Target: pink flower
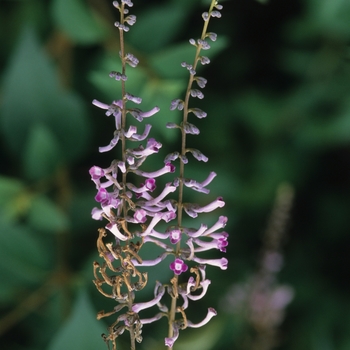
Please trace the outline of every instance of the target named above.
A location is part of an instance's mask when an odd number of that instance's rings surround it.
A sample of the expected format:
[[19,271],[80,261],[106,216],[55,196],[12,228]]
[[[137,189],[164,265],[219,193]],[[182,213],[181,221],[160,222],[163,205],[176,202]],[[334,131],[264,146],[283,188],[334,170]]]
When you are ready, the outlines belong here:
[[175,261],[170,264],[170,269],[173,270],[176,275],[180,275],[183,272],[187,271],[188,267],[184,262],[183,260],[177,258]]
[[136,210],[134,214],[134,219],[137,221],[135,222],[141,223],[145,223],[147,219],[147,212],[145,210],[141,209],[137,210]]
[[105,175],[105,173],[103,169],[97,166],[94,166],[90,168],[89,172],[91,176],[92,179],[95,180],[99,179]]
[[177,244],[181,239],[181,230],[179,229],[174,229],[170,231],[170,242],[173,244]]
[[110,197],[109,194],[106,189],[102,188],[99,188],[98,192],[95,197],[95,199],[96,201],[102,203],[100,202],[108,201]]

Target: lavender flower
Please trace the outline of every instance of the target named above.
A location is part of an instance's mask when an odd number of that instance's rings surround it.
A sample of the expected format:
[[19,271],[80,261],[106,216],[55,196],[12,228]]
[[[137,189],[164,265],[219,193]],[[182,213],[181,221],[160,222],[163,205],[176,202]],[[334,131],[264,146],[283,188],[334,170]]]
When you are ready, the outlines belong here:
[[[211,282],[205,276],[205,265],[218,267],[223,270],[227,269],[228,262],[226,258],[206,258],[199,255],[212,249],[225,252],[228,244],[226,232],[217,232],[227,224],[227,217],[221,216],[209,229],[205,224],[200,224],[198,229],[184,227],[182,221],[182,214],[186,213],[190,218],[196,218],[200,215],[211,212],[226,205],[223,198],[219,197],[208,204],[200,205],[196,203],[187,203],[183,201],[185,193],[184,188],[208,194],[209,190],[207,187],[217,174],[211,172],[205,180],[201,182],[185,177],[184,173],[185,165],[189,162],[186,154],[191,153],[196,160],[207,162],[208,158],[198,149],[186,147],[186,134],[199,135],[199,127],[188,122],[189,113],[193,113],[198,118],[204,118],[207,114],[198,107],[189,107],[190,98],[204,98],[203,91],[191,87],[195,80],[199,88],[204,88],[207,82],[205,78],[196,76],[196,69],[198,62],[206,65],[210,62],[208,58],[200,55],[202,49],[211,49],[205,38],[209,37],[212,41],[216,40],[216,33],[206,32],[206,30],[210,17],[219,17],[217,2],[213,0],[209,12],[203,16],[205,22],[202,37],[197,40],[190,39],[190,44],[196,47],[196,52],[193,65],[182,61],[181,66],[187,69],[190,73],[188,88],[184,99],[177,98],[170,103],[170,110],[179,110],[183,112],[183,120],[179,125],[171,122],[167,123],[167,128],[182,130],[182,150],[170,153],[165,159],[165,163],[168,164],[175,161],[179,161],[179,175],[174,179],[173,184],[176,188],[178,193],[178,201],[162,204],[175,205],[178,214],[176,223],[169,226],[165,234],[155,231],[152,219],[150,224],[152,228],[148,228],[142,233],[142,237],[151,235],[157,238],[146,238],[143,243],[149,242],[163,248],[166,252],[161,256],[172,254],[175,258],[169,267],[174,273],[174,277],[167,286],[167,290],[173,300],[171,307],[167,314],[170,324],[168,337],[165,338],[165,344],[170,350],[179,336],[179,331],[187,327],[200,327],[207,323],[217,313],[211,307],[203,321],[196,324],[187,319],[186,310],[190,301],[195,301],[204,297]],[[196,277],[190,276],[186,288],[180,286],[179,281],[189,270]],[[184,300],[182,306],[176,307],[178,295]],[[161,241],[169,239],[174,248]],[[158,257],[152,262],[161,263],[162,259]],[[181,244],[182,240],[186,243],[184,248]],[[176,314],[181,314],[181,318],[177,318]],[[199,289],[199,293],[191,294]],[[156,315],[154,320],[159,320]],[[148,318],[147,323],[152,322]],[[149,305],[153,305],[151,300]]]
[[[126,331],[130,334],[131,349],[135,349],[135,342],[142,342],[141,334],[143,325],[157,321],[164,317],[168,317],[169,331],[164,344],[171,350],[181,331],[187,327],[196,328],[203,326],[218,313],[211,307],[201,322],[194,323],[187,319],[186,310],[190,303],[202,299],[206,294],[211,282],[206,276],[205,269],[207,264],[226,271],[228,263],[226,258],[208,258],[201,254],[211,250],[226,252],[228,233],[221,231],[225,226],[228,218],[221,216],[210,228],[202,223],[193,223],[197,228],[184,226],[183,216],[187,214],[189,218],[195,218],[223,207],[225,203],[222,196],[202,204],[183,201],[187,196],[190,200],[192,190],[206,194],[211,193],[207,187],[217,174],[212,172],[202,181],[185,177],[185,165],[190,162],[186,155],[190,152],[195,160],[207,162],[208,158],[198,149],[186,146],[188,134],[197,135],[201,132],[198,127],[187,120],[191,114],[200,119],[207,116],[206,112],[197,107],[188,106],[193,98],[204,99],[203,91],[192,87],[194,81],[201,90],[207,85],[207,79],[195,75],[198,63],[207,64],[211,61],[206,57],[200,55],[201,50],[209,50],[210,46],[206,38],[216,41],[216,34],[206,30],[211,17],[221,17],[219,10],[223,7],[213,0],[209,11],[203,14],[204,26],[201,37],[196,40],[190,38],[190,44],[196,48],[193,64],[182,61],[181,65],[189,71],[189,81],[187,90],[183,99],[173,99],[169,109],[182,111],[184,120],[179,124],[168,122],[167,129],[181,129],[181,149],[167,155],[163,164],[150,171],[143,170],[142,166],[147,158],[161,151],[162,144],[150,136],[151,123],[145,125],[143,132],[139,133],[134,121],[140,122],[145,118],[151,118],[160,110],[157,106],[146,112],[129,104],[142,104],[142,98],[131,94],[126,90],[128,81],[127,66],[135,68],[140,61],[131,53],[125,53],[124,36],[136,22],[136,16],[128,13],[133,4],[130,0],[113,1],[113,6],[118,9],[121,18],[114,23],[120,34],[120,56],[122,68],[120,72],[113,71],[108,75],[122,85],[122,97],[109,103],[92,100],[95,106],[104,110],[106,116],[113,116],[115,128],[112,138],[108,145],[99,148],[99,152],[107,152],[118,146],[122,150],[120,159],[116,159],[106,168],[95,166],[91,167],[89,173],[96,187],[95,199],[99,207],[92,208],[92,218],[96,220],[107,220],[105,227],[100,229],[97,244],[99,256],[104,259],[103,263],[94,262],[94,284],[101,294],[120,303],[110,312],[99,311],[98,319],[118,313],[117,319],[109,329],[108,335],[103,335],[104,341],[113,343],[113,349],[116,349],[116,338]],[[138,267],[151,267],[162,263],[170,255],[174,260],[164,268],[172,270],[175,276],[169,281],[157,281],[154,291],[154,297],[148,301],[137,301],[137,292],[145,287],[152,269],[148,272],[139,272]],[[143,244],[153,244],[163,249],[162,253],[147,260],[142,259],[142,248]],[[159,188],[157,179],[165,174],[175,173],[176,169],[174,162],[179,162],[178,172],[172,181]],[[153,317],[141,318],[139,314],[149,308],[159,308]],[[163,300],[166,294],[173,300],[168,308]],[[140,178],[137,184],[130,181],[130,174]],[[113,243],[105,243],[105,238],[111,234],[114,239]],[[156,228],[161,221],[167,225],[165,230]],[[131,146],[134,141],[138,143],[136,147]]]

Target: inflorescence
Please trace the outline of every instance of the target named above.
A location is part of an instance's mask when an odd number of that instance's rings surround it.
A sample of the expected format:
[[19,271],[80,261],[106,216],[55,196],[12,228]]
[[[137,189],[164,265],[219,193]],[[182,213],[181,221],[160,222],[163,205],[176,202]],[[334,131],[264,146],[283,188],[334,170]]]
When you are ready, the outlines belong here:
[[[201,253],[214,249],[226,252],[228,233],[221,231],[227,223],[227,217],[221,216],[209,227],[204,223],[194,224],[195,228],[183,225],[183,213],[194,219],[203,213],[208,213],[225,205],[223,198],[219,197],[204,205],[184,201],[185,188],[206,194],[210,193],[207,187],[216,176],[215,172],[211,172],[202,182],[185,177],[185,166],[189,161],[187,155],[191,154],[196,160],[205,162],[209,159],[200,151],[186,146],[186,134],[199,135],[199,129],[187,120],[190,114],[200,119],[206,117],[207,113],[196,107],[188,107],[193,98],[204,98],[202,91],[192,87],[194,81],[200,90],[205,87],[207,80],[196,75],[197,64],[209,64],[209,58],[201,55],[201,51],[211,49],[208,40],[216,41],[216,33],[206,32],[211,17],[220,18],[222,6],[213,0],[208,12],[203,13],[204,25],[202,35],[198,40],[190,39],[190,44],[196,47],[195,58],[193,64],[181,63],[189,72],[189,83],[184,99],[174,99],[170,105],[170,110],[181,110],[184,118],[180,124],[169,122],[166,126],[170,129],[179,129],[181,133],[181,150],[168,154],[160,168],[150,172],[142,170],[142,166],[148,157],[158,152],[163,145],[149,136],[152,124],[146,124],[141,132],[129,122],[130,116],[140,123],[145,118],[150,118],[160,110],[157,106],[146,112],[129,104],[141,104],[141,98],[126,92],[126,66],[136,67],[140,61],[133,55],[125,52],[124,35],[136,21],[136,16],[129,14],[129,9],[134,4],[129,0],[113,1],[114,7],[120,11],[120,20],[114,23],[120,34],[120,46],[121,72],[113,71],[108,76],[122,84],[122,95],[120,99],[107,104],[94,100],[92,104],[104,110],[107,116],[113,116],[115,121],[115,131],[109,144],[99,148],[99,152],[107,152],[119,145],[121,156],[105,168],[94,166],[90,169],[91,180],[95,183],[97,191],[95,199],[100,205],[92,210],[92,217],[96,220],[106,219],[107,223],[104,228],[100,228],[97,243],[99,255],[105,261],[102,263],[94,262],[94,284],[100,293],[118,303],[111,312],[98,312],[98,319],[117,314],[116,320],[108,329],[108,335],[102,335],[108,345],[110,341],[116,350],[116,338],[127,330],[130,334],[131,349],[135,349],[135,342],[142,342],[142,326],[164,317],[168,319],[169,328],[168,335],[165,339],[165,344],[170,350],[179,335],[179,331],[188,327],[197,328],[207,323],[217,312],[212,308],[208,309],[207,314],[201,322],[194,323],[187,319],[186,310],[190,301],[195,301],[204,297],[211,282],[206,276],[206,265],[216,266],[223,270],[227,269],[227,258],[210,258],[201,257]],[[147,302],[136,302],[136,292],[141,290],[146,286],[148,279],[148,272],[139,272],[138,267],[152,267],[160,263],[169,256],[173,256],[173,260],[168,267],[173,273],[173,278],[166,283],[157,282],[154,289],[154,298]],[[162,253],[150,260],[143,260],[141,252],[142,246],[147,243],[154,244],[162,249]],[[178,171],[177,176],[160,190],[157,189],[157,177]],[[157,307],[158,310],[152,318],[141,318],[141,310]],[[114,243],[104,243],[109,231],[114,237]],[[132,178],[140,178],[139,184],[132,184],[129,179],[129,174],[134,174]],[[158,229],[157,225],[162,222],[166,224],[167,229]],[[171,301],[169,308],[164,302],[166,294]],[[177,170],[174,161],[180,163]],[[133,142],[139,144],[135,147],[131,147]]]

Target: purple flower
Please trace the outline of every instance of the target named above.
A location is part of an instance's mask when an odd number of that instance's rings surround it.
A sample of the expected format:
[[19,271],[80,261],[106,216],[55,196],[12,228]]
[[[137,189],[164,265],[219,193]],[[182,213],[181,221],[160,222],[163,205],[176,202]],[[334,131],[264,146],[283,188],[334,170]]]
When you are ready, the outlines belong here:
[[136,23],[136,16],[134,15],[130,15],[126,17],[125,20],[129,25],[132,25]]
[[110,197],[110,196],[108,192],[105,188],[99,188],[97,193],[95,197],[95,200],[98,202],[103,202],[107,200],[108,201]]
[[206,79],[202,77],[197,76],[195,79],[195,80],[200,88],[204,88],[207,83],[207,79]]
[[147,219],[147,212],[145,210],[141,209],[137,210],[136,210],[134,214],[134,219],[137,221],[135,222],[141,223],[145,223]]
[[163,213],[162,218],[165,222],[168,222],[176,218],[176,215],[174,211],[170,211]]
[[197,213],[210,212],[218,208],[222,208],[225,204],[222,197],[218,197],[216,200],[210,203],[206,206],[202,207],[196,207],[192,209]]
[[221,13],[218,11],[212,11],[211,14],[212,18],[213,17],[221,18]]
[[107,178],[108,174],[107,176],[108,169],[103,169],[99,167],[95,166],[91,167],[93,168],[90,168],[89,172],[91,176],[91,180],[95,183],[97,189],[101,188],[99,187],[103,187],[105,188],[110,186],[113,184],[113,180],[111,179],[110,179],[105,182],[101,183],[100,180],[103,176]]
[[126,92],[125,97],[126,99],[133,102],[137,104],[140,104],[142,102],[142,98],[134,96],[134,95],[127,93]]
[[157,197],[152,199],[148,199],[146,204],[148,205],[146,206],[152,206],[156,205],[170,193],[175,191],[176,189],[176,187],[171,185],[170,183],[167,183],[161,194]]
[[117,144],[120,138],[119,135],[119,133],[115,133],[115,135],[114,137],[107,146],[99,147],[99,152],[102,153],[107,152],[114,148]]
[[207,12],[203,12],[202,15],[202,17],[204,21],[208,21],[210,17],[209,18],[209,13]]
[[225,205],[225,203],[222,198],[223,197],[218,197],[216,200],[201,208],[198,204],[186,203],[183,205],[185,211],[190,217],[195,218],[198,216],[198,213],[205,213],[210,212]]
[[175,261],[170,264],[170,269],[173,270],[176,275],[180,275],[183,272],[187,271],[188,267],[184,262],[183,260],[176,258]]
[[191,88],[190,93],[192,97],[196,97],[200,99],[203,99],[204,97],[204,95],[200,90],[196,89],[192,89]]
[[145,319],[140,319],[140,322],[143,324],[148,324],[154,322],[158,320],[164,316],[166,315],[163,313],[159,313],[157,314],[153,317]]
[[219,229],[225,227],[228,220],[226,216],[220,216],[217,222],[209,229],[204,232],[205,237],[206,236],[211,233],[214,232]]
[[128,237],[123,235],[119,230],[117,224],[113,223],[108,223],[105,227],[117,237],[115,238],[117,238],[122,241],[126,241],[128,238]]
[[139,169],[135,169],[133,172],[138,175],[145,177],[150,178],[158,177],[167,173],[171,173],[175,172],[175,166],[170,163],[166,163],[165,166],[157,171],[151,172],[146,172],[142,171]]
[[137,130],[136,126],[131,125],[127,131],[126,132],[124,129],[123,134],[127,139],[130,139],[137,131]]
[[188,236],[193,238],[196,237],[202,236],[203,234],[207,229],[208,228],[207,225],[203,224],[201,224],[199,229],[197,230],[192,229],[184,228],[184,230]]
[[208,64],[210,63],[210,59],[208,57],[204,56],[200,56],[199,59],[202,65]]
[[92,180],[96,180],[99,179],[105,175],[105,173],[103,169],[97,166],[94,166],[90,168],[89,172]]
[[196,324],[194,324],[190,321],[188,319],[188,327],[193,328],[197,328],[201,327],[206,324],[210,321],[212,317],[216,316],[217,314],[216,310],[212,308],[208,308],[208,312],[205,318],[200,322]]
[[127,154],[129,155],[129,154],[133,156],[138,158],[142,157],[146,157],[154,153],[158,153],[159,150],[162,146],[162,144],[158,142],[154,139],[152,138],[147,141],[146,149],[141,144],[138,148],[130,149],[127,150]]
[[164,162],[166,164],[171,164],[170,162],[174,161],[180,156],[179,153],[180,152],[174,152],[169,154],[165,157]]
[[[183,99],[173,99],[169,109],[182,111],[183,121],[167,123],[167,127],[180,134],[180,149],[169,154],[165,158],[163,167],[157,170],[143,171],[143,165],[149,156],[158,152],[163,145],[150,136],[151,124],[146,124],[143,132],[139,133],[136,126],[132,125],[133,118],[140,122],[145,118],[151,117],[160,110],[157,106],[147,111],[128,107],[134,103],[141,104],[142,98],[131,94],[126,90],[129,86],[129,70],[126,66],[136,67],[140,62],[134,55],[125,51],[124,35],[136,21],[136,16],[129,14],[129,8],[133,5],[131,0],[121,0],[112,3],[120,11],[120,19],[114,25],[119,29],[121,72],[113,71],[108,75],[122,85],[122,96],[108,105],[93,99],[93,105],[104,110],[105,116],[114,116],[115,130],[109,144],[99,148],[100,153],[110,151],[117,145],[121,147],[119,159],[114,160],[108,168],[92,167],[89,172],[97,191],[95,199],[101,207],[92,209],[92,217],[97,220],[106,219],[105,230],[100,228],[97,246],[100,256],[104,258],[104,264],[94,263],[94,282],[98,290],[105,296],[114,298],[120,303],[110,313],[99,312],[98,319],[119,312],[127,306],[125,313],[119,314],[105,337],[106,342],[111,341],[116,348],[116,338],[126,330],[135,332],[131,339],[131,347],[135,348],[135,341],[141,342],[142,325],[156,321],[166,315],[169,319],[169,332],[165,340],[165,345],[172,348],[179,335],[179,331],[187,327],[197,328],[206,324],[217,312],[210,307],[204,319],[198,323],[192,323],[186,315],[189,304],[203,298],[206,294],[211,281],[206,278],[205,265],[217,266],[226,271],[228,262],[226,258],[214,259],[200,258],[196,255],[214,248],[226,252],[228,233],[219,231],[226,225],[227,217],[221,216],[210,228],[205,224],[193,224],[194,228],[186,227],[188,220],[185,214],[195,219],[199,214],[211,212],[226,205],[221,196],[208,204],[184,203],[189,188],[207,195],[210,191],[207,187],[216,176],[216,172],[210,172],[206,179],[200,182],[188,177],[185,165],[191,161],[188,152],[198,161],[208,162],[208,158],[200,150],[186,147],[188,135],[199,135],[201,130],[188,119],[203,118],[207,116],[206,112],[191,105],[196,103],[194,98],[204,99],[203,89],[208,82],[205,78],[195,75],[198,64],[206,64],[210,62],[208,58],[199,54],[201,50],[210,49],[209,40],[216,40],[216,34],[207,32],[207,27],[210,17],[220,17],[220,6],[213,0],[209,12],[202,14],[205,21],[201,37],[197,39],[190,39],[190,43],[196,47],[195,60],[192,64],[183,61],[180,65],[189,71],[189,82]],[[174,259],[168,266],[175,276],[171,281],[156,282],[153,300],[135,303],[136,293],[144,288],[148,281],[147,273],[148,267],[155,266],[163,262],[170,254]],[[156,182],[156,177],[175,172],[174,162],[180,163],[178,173],[169,180]],[[153,317],[143,319],[137,314],[156,305],[158,309]],[[143,245],[154,245],[153,255],[146,260],[143,255]],[[165,291],[172,300],[169,306],[162,304]],[[114,242],[105,242],[111,232],[115,237]],[[177,277],[188,270],[187,277]],[[164,185],[159,190],[159,184],[171,181]],[[113,291],[106,291],[110,286]]]
[[[138,65],[139,61],[133,54],[129,53],[127,53],[124,58],[126,63],[127,63],[132,67],[136,67]],[[125,27],[126,26],[124,26],[123,31]],[[127,26],[126,28],[128,28]]]
[[188,151],[186,152],[188,152],[192,153],[193,157],[197,159],[199,161],[207,162],[208,161],[208,157],[206,157],[203,153],[196,149],[190,148],[186,150]]
[[200,192],[208,194],[209,193],[209,189],[206,189],[205,186],[206,186],[213,180],[216,175],[216,173],[215,172],[211,172],[207,178],[207,179],[200,183],[194,180],[190,179],[184,179],[184,185],[197,191]]
[[172,348],[176,340],[178,339],[179,335],[179,326],[173,324],[173,337],[170,338],[170,337],[165,338],[165,346]]
[[142,263],[138,262],[136,259],[132,259],[132,262],[134,266],[154,266],[158,264],[164,260],[167,257],[168,253],[166,252],[156,258],[152,260],[143,260]]
[[151,178],[145,180],[145,185],[144,185],[148,190],[152,192],[156,187],[156,183],[155,179]]
[[197,118],[202,119],[200,118],[205,118],[207,115],[207,113],[202,110],[198,108],[193,108],[189,109],[189,112],[192,112]]
[[106,115],[107,116],[113,115],[115,118],[116,131],[121,129],[121,108],[123,107],[123,103],[122,100],[116,100],[111,103],[113,104],[108,105],[101,102],[95,99],[91,102],[96,106],[100,108],[107,110]]
[[217,248],[222,252],[226,252],[226,247],[228,244],[226,236],[225,238],[221,238],[217,240]]
[[155,107],[149,111],[145,112],[137,108],[130,109],[128,110],[131,115],[138,121],[140,122],[144,119],[142,118],[147,118],[152,116],[158,112],[160,110],[159,107]]
[[154,229],[150,231],[151,232],[147,234],[149,235],[144,235],[144,233],[139,236],[146,237],[143,239],[146,239],[148,237],[154,237],[164,240],[168,238],[169,237],[169,233],[163,233],[156,231]]
[[210,46],[208,42],[204,40],[198,39],[197,41],[198,45],[201,45],[203,50],[207,50],[210,49]]
[[173,229],[169,231],[170,235],[170,242],[173,244],[177,244],[181,239],[181,230],[179,229]]
[[205,36],[210,38],[210,40],[215,41],[216,41],[217,37],[217,34],[212,32],[210,32],[206,34],[207,35]]
[[162,218],[163,214],[159,213],[156,213],[153,217],[151,221],[148,225],[145,231],[142,232],[141,236],[145,236],[151,233],[151,232],[155,226]]
[[105,104],[95,99],[92,101],[92,105],[93,104],[98,107],[102,109],[108,110],[110,107],[110,105]]
[[205,264],[215,266],[220,267],[221,270],[225,270],[227,269],[228,261],[226,258],[216,259],[206,259],[195,257],[194,256],[193,260],[201,264]]
[[172,101],[171,102],[170,110],[176,110],[174,109],[183,110],[184,106],[184,101],[181,100],[181,99],[177,99]]
[[132,191],[137,194],[141,194],[144,192],[151,191],[151,192],[155,190],[156,188],[156,183],[155,179],[151,178],[150,179],[146,179],[145,184],[140,184],[142,185],[138,188],[134,185],[130,183],[127,183],[126,186]]
[[151,238],[151,235],[149,235],[144,237],[143,243],[151,242],[157,245],[167,252],[171,252],[173,251],[172,247],[168,246],[168,245],[156,239]]
[[122,80],[123,81],[127,81],[127,77],[126,75],[119,72],[113,71],[111,71],[109,75],[110,78],[113,78],[118,81]]
[[218,249],[222,252],[226,252],[226,248],[228,244],[227,240],[227,236],[222,235],[217,239],[213,239],[213,240],[209,242],[207,241],[203,241],[199,239],[194,239],[193,241],[201,248],[195,248],[194,251],[196,252],[200,252],[209,250],[214,248]]
[[134,304],[132,307],[132,311],[136,312],[137,313],[142,310],[149,308],[157,304],[161,299],[165,292],[165,288],[158,282],[157,281],[156,290],[156,294],[154,299],[148,302]]
[[186,122],[187,123],[183,123],[183,128],[186,134],[198,135],[200,132],[200,130],[193,124]]
[[188,298],[194,301],[198,300],[205,296],[206,293],[211,282],[210,280],[205,280],[199,283],[202,287],[202,292],[200,294],[196,295],[192,295],[189,293],[186,294],[187,298]]
[[[137,141],[141,141],[148,137],[150,130],[152,126],[150,124],[146,124],[145,126],[145,130],[144,130],[143,134],[139,135],[139,134],[134,133],[128,137],[126,133],[125,134],[126,137],[131,139],[132,140]],[[130,127],[129,130],[131,131],[134,129],[130,129],[133,127]],[[135,129],[137,128],[135,127],[134,127]]]
[[91,215],[94,220],[101,220],[103,219],[102,212],[103,214],[103,210],[99,209],[95,207],[94,207],[91,212]]

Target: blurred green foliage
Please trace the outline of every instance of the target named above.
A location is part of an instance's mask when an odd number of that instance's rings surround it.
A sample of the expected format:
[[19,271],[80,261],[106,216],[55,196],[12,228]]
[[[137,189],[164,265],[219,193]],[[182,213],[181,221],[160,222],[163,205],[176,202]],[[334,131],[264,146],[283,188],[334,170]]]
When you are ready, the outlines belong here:
[[[287,0],[283,1],[225,0],[222,19],[211,21],[211,30],[220,36],[208,54],[213,62],[199,73],[208,79],[204,99],[197,105],[208,113],[208,118],[196,122],[202,133],[189,141],[210,158],[208,163],[191,169],[188,174],[200,180],[212,169],[219,175],[211,187],[212,196],[223,195],[226,202],[224,212],[230,219],[227,229],[231,236],[227,254],[230,262],[228,272],[207,269],[212,282],[207,296],[191,309],[194,323],[203,317],[208,306],[218,308],[219,315],[203,329],[183,332],[178,340],[178,349],[244,349],[244,340],[249,331],[245,320],[218,307],[233,284],[246,280],[255,271],[262,236],[272,207],[275,191],[280,183],[287,182],[294,187],[296,195],[285,242],[285,266],[280,275],[280,281],[294,287],[295,297],[282,324],[280,350],[348,350],[350,345],[350,297],[349,274],[350,142],[350,3],[342,0]],[[95,312],[113,308],[113,302],[105,302],[92,285],[92,263],[97,257],[95,246],[98,224],[90,218],[95,192],[87,170],[93,165],[108,166],[112,154],[98,154],[98,147],[109,143],[113,132],[114,123],[90,105],[93,97],[106,102],[119,98],[120,85],[108,78],[108,72],[119,69],[117,32],[113,25],[117,14],[109,0],[1,0],[0,5],[0,129],[1,136],[0,217],[0,324],[1,348],[14,350],[59,349],[105,349],[100,336],[107,324],[95,321]],[[149,167],[177,148],[176,134],[164,126],[175,118],[168,110],[170,101],[181,96],[186,84],[186,70],[180,67],[180,63],[191,58],[194,52],[187,39],[200,36],[202,14],[209,1],[193,0],[134,0],[133,12],[139,19],[126,36],[128,49],[140,59],[140,67],[129,71],[128,92],[143,98],[142,109],[160,105],[161,111],[153,120],[152,136],[163,143],[162,153]],[[142,349],[162,349],[166,324],[160,320],[157,324],[144,327]],[[145,301],[153,293],[150,286],[139,297]],[[128,343],[121,341],[121,349],[128,349]],[[150,280],[155,280],[160,271],[156,270]]]

